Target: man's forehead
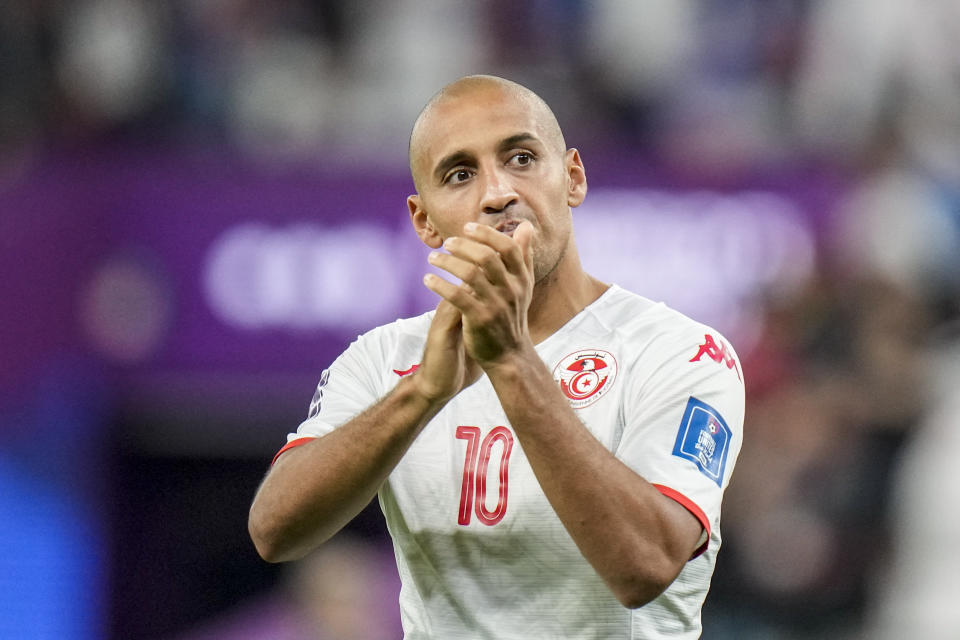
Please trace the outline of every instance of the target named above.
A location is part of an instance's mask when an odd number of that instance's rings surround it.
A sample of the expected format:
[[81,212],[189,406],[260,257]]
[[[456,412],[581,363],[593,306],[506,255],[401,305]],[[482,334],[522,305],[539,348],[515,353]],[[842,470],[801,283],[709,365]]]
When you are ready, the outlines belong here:
[[494,143],[520,132],[526,132],[540,139],[544,136],[542,119],[536,109],[528,101],[507,96],[465,97],[450,99],[436,105],[423,121],[419,134],[423,150],[429,153],[451,147],[473,146],[484,143]]
[[481,144],[496,144],[505,139],[521,133],[529,134],[548,146],[558,146],[561,154],[564,146],[559,128],[552,113],[543,101],[527,89],[513,83],[481,81],[452,86],[434,97],[417,119],[410,141],[411,169],[414,173],[428,171],[431,164],[451,151],[464,149]]

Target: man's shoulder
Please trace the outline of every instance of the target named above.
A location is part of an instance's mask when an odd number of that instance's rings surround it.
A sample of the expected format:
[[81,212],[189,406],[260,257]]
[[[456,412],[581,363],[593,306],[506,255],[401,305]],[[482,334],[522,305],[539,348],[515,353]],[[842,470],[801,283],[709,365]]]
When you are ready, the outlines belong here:
[[616,339],[637,362],[642,361],[649,365],[658,362],[686,361],[704,349],[721,354],[728,359],[737,357],[733,347],[723,334],[706,323],[694,319],[662,302],[655,302],[637,294],[618,287],[598,314]]
[[605,304],[597,310],[598,315],[605,323],[613,328],[619,333],[627,335],[637,335],[641,334],[662,337],[675,337],[706,332],[717,332],[709,326],[692,318],[660,301],[654,301],[613,284],[605,300]]
[[363,340],[396,338],[403,335],[425,337],[436,310],[430,310],[420,315],[400,318],[373,328],[360,335],[358,339]]
[[401,370],[406,370],[408,366],[416,363],[421,354],[434,312],[432,310],[420,315],[397,319],[391,322],[377,326],[357,336],[337,359],[338,363],[349,362],[354,366],[365,369],[369,368],[377,371],[390,370],[399,366]]

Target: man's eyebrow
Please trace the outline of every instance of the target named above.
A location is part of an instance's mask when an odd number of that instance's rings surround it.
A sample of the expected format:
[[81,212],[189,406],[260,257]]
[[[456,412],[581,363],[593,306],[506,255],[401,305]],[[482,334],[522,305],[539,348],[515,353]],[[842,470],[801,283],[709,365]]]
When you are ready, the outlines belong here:
[[[442,180],[446,172],[451,168],[460,164],[467,163],[474,161],[474,154],[462,149],[453,152],[442,158],[437,164],[433,172],[434,177],[438,180]],[[535,142],[540,143],[540,138],[533,134],[528,132],[522,132],[510,136],[501,140],[497,147],[499,151],[504,151],[524,143]]]
[[450,168],[463,163],[468,162],[473,159],[473,155],[465,150],[458,150],[449,154],[440,160],[436,166],[433,172],[436,179],[441,180],[446,172]]
[[522,143],[533,142],[540,142],[539,138],[533,134],[528,132],[523,132],[508,137],[501,141],[499,145],[498,144],[500,150],[506,150]]

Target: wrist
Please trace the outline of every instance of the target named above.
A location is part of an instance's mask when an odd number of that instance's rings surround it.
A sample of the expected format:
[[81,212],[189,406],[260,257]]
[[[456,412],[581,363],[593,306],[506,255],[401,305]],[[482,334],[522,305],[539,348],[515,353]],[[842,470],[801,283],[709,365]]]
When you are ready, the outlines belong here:
[[430,382],[419,369],[412,374],[401,379],[397,386],[398,392],[406,395],[409,401],[418,405],[422,405],[424,412],[435,413],[447,403],[454,395]]
[[542,366],[542,362],[532,343],[528,343],[517,349],[504,352],[496,358],[485,362],[480,365],[491,380],[496,379],[524,376],[531,366]]

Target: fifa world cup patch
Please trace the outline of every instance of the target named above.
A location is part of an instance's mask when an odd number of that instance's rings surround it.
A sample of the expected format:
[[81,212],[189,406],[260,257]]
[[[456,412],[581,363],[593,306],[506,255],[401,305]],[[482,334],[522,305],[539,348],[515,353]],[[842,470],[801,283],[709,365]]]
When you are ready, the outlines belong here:
[[699,468],[702,473],[721,486],[732,434],[730,429],[718,411],[709,405],[691,396],[685,409],[673,451],[673,455],[690,460]]

